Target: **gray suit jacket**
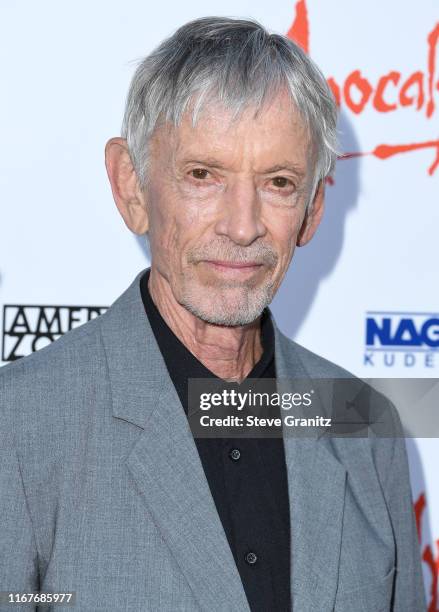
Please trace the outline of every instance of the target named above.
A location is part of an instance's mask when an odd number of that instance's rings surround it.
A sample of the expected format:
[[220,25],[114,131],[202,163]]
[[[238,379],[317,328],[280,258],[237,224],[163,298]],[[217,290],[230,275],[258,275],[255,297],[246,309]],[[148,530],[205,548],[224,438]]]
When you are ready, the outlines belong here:
[[[139,290],[139,276],[104,315],[65,335],[48,347],[0,370],[0,590],[76,591],[77,611],[249,611],[245,593],[207,482],[187,420],[146,317]],[[294,612],[425,612],[418,544],[412,508],[404,439],[332,439],[318,437],[305,439],[285,439],[291,515],[292,593]],[[344,377],[348,373],[289,340],[275,327],[275,350],[277,377]],[[0,610],[33,609],[28,607],[0,605]]]

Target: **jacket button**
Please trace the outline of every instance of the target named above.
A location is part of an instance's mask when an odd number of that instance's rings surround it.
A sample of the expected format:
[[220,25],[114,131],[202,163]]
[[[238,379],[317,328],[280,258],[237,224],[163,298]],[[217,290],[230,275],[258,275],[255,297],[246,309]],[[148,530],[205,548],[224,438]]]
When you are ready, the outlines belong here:
[[229,456],[233,461],[237,461],[240,459],[241,453],[239,449],[235,448],[229,452]]
[[257,562],[258,558],[256,554],[253,552],[248,552],[245,556],[245,560],[249,565],[253,565]]

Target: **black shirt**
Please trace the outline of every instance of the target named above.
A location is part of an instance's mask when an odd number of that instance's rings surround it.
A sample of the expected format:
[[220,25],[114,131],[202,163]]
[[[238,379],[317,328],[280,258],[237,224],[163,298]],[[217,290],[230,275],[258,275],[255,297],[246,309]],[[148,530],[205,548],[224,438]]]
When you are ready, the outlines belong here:
[[[284,612],[291,610],[290,582],[290,523],[289,502],[283,438],[202,438],[194,437],[195,441],[212,495],[239,572],[251,610],[255,612],[277,611]],[[188,414],[188,378],[217,378],[185,346],[167,325],[154,303],[148,290],[149,268],[140,279],[141,294],[147,316],[184,410]],[[252,378],[275,378],[274,332],[269,311],[265,309],[261,318],[261,338],[263,354],[248,376]]]

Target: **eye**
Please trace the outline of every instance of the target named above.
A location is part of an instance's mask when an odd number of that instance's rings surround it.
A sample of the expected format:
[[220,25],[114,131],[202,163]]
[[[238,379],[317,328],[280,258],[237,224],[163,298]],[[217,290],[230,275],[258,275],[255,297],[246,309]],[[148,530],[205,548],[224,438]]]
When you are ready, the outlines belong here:
[[209,173],[206,169],[202,168],[195,168],[190,171],[190,175],[191,174],[193,178],[201,180],[205,179],[208,177]]
[[285,177],[281,176],[277,176],[272,179],[273,185],[274,186],[278,188],[283,189],[290,186],[294,186],[291,180]]

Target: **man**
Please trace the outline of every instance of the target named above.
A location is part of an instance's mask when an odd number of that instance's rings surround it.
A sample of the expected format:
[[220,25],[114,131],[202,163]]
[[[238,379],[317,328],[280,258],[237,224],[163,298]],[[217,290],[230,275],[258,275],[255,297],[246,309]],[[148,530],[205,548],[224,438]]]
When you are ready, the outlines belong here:
[[422,611],[425,605],[403,438],[331,438],[327,436],[262,439],[196,438],[188,426],[188,378],[208,378],[239,382],[252,378],[341,378],[350,374],[287,339],[277,328],[268,307],[287,270],[296,245],[303,246],[313,237],[323,213],[324,181],[333,168],[336,148],[336,107],[325,80],[311,60],[291,40],[268,33],[256,22],[206,17],[184,25],[140,64],[129,90],[122,137],[109,140],[106,149],[106,164],[114,198],[126,225],[136,234],[148,234],[152,257],[151,268],[141,273],[104,315],[61,338],[50,347],[1,370],[0,574],[2,591],[75,592],[77,610],[295,610],[299,612]]

